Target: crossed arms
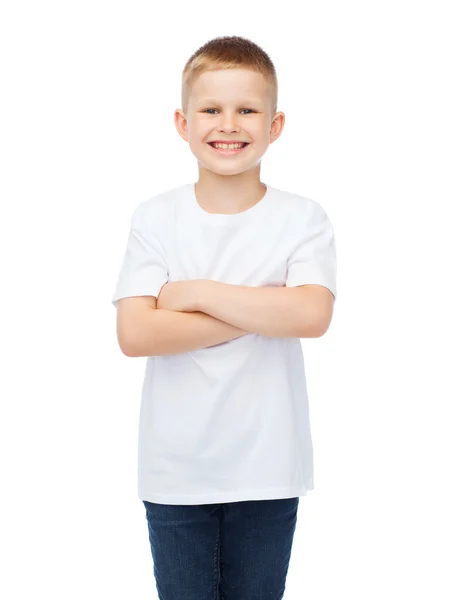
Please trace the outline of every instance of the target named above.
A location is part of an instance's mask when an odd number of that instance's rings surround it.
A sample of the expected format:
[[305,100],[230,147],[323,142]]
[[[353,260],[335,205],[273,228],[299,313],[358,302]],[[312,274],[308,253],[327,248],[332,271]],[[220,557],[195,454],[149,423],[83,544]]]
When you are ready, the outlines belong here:
[[142,356],[174,354],[207,347],[251,333],[274,337],[314,338],[322,336],[327,331],[332,318],[334,297],[329,289],[320,285],[305,285],[293,287],[254,287],[233,285],[210,280],[190,280],[166,283],[162,288],[156,302],[156,310],[148,305],[136,331],[134,348],[126,355],[131,356]]

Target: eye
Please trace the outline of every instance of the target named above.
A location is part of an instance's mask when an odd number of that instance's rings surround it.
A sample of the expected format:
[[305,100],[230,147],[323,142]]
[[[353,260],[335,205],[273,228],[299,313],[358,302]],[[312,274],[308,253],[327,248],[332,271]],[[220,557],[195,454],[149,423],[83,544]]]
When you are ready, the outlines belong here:
[[[204,113],[206,113],[208,111],[216,111],[217,109],[210,108],[202,111]],[[258,112],[253,109],[243,109],[239,112],[247,111],[254,112]]]

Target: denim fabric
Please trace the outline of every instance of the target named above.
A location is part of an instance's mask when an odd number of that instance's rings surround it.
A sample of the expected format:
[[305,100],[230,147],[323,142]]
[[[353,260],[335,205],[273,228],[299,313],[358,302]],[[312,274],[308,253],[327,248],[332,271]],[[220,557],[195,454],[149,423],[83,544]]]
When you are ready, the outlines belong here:
[[174,505],[153,503],[143,500],[145,507],[158,596],[160,600],[282,600],[296,525],[299,497],[287,499],[248,501],[199,505]]

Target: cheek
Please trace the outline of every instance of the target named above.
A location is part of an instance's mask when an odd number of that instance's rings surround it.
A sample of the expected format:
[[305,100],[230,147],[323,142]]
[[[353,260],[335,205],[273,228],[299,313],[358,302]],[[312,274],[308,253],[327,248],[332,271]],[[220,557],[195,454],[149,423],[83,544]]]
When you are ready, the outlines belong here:
[[207,125],[201,125],[199,126],[193,126],[190,132],[190,139],[193,143],[198,144],[204,143],[204,140],[210,137],[213,132],[213,127],[207,127]]

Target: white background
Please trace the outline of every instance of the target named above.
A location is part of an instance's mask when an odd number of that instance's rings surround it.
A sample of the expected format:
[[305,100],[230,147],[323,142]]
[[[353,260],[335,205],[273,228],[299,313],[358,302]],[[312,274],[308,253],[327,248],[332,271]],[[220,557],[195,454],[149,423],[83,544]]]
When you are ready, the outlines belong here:
[[176,3],[100,0],[21,2],[4,2],[0,11],[1,99],[1,322],[2,354],[0,438],[2,492],[0,517],[2,568],[0,595],[7,600],[40,597],[48,599],[157,599],[144,506],[136,494],[138,417],[145,358],[127,359],[118,348],[112,296],[126,245],[130,216],[139,202],[166,190],[198,179],[196,159],[174,128],[173,113],[180,105],[181,72],[188,57],[211,37],[239,34],[259,44],[272,58],[279,77],[278,109],[287,116],[284,131],[262,159],[261,181],[314,199],[326,210],[335,230],[338,264],[338,295],[331,327],[323,338],[302,340],[306,360],[315,460],[315,489],[302,499],[285,593],[286,600],[345,598],[351,600],[455,599],[454,386],[454,136],[454,22],[452,2],[358,1],[277,2]]

